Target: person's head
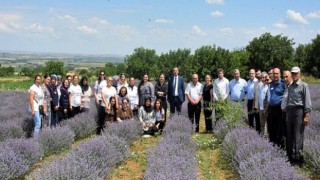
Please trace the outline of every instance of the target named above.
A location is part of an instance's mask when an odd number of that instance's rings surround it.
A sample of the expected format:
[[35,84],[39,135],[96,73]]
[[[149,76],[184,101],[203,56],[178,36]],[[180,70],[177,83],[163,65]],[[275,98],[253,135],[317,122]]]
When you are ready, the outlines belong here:
[[165,74],[163,73],[162,72],[159,76],[159,81],[162,85],[165,81]]
[[126,82],[126,78],[125,73],[121,73],[119,77],[120,81],[122,84]]
[[52,85],[56,85],[57,76],[54,74],[53,74],[49,77],[51,77],[51,83]]
[[111,87],[112,85],[113,80],[112,77],[108,77],[107,80],[107,87]]
[[119,91],[119,95],[123,97],[123,96],[127,95],[127,88],[124,86],[122,86]]
[[281,76],[281,72],[279,68],[274,68],[273,71],[273,81],[277,82],[277,80],[278,82]]
[[42,79],[41,75],[37,74],[36,76],[35,74],[34,80],[34,84],[39,85],[41,84]]
[[224,75],[224,70],[221,68],[220,67],[217,71],[217,75],[219,79],[223,79]]
[[271,80],[272,82],[273,80],[273,68],[269,69],[268,73],[269,77]]
[[254,69],[250,69],[249,74],[250,79],[253,80],[255,77],[255,70]]
[[100,70],[99,75],[99,76],[98,80],[101,81],[105,79],[105,71],[104,70]]
[[62,78],[61,75],[57,75],[57,85],[60,85],[61,83]]
[[72,79],[73,77],[73,83],[74,85],[78,85],[79,81],[79,76],[75,74],[76,75],[73,75]]
[[62,83],[62,85],[64,88],[68,88],[69,87],[69,83],[68,79],[64,79]]
[[116,98],[113,96],[111,96],[109,100],[109,103],[112,105],[110,106],[115,106],[116,104]]
[[299,67],[293,67],[291,70],[292,79],[295,83],[296,82],[301,78],[301,74],[300,69]]
[[235,69],[233,75],[234,73],[234,78],[235,80],[239,80],[240,78],[240,73],[239,69]]
[[178,67],[174,67],[173,70],[173,75],[176,76],[179,74],[179,70]]
[[151,105],[151,97],[147,97],[146,99],[145,97],[144,106],[146,107],[150,107]]
[[149,76],[146,72],[143,76],[143,81],[144,83],[149,81]]
[[205,77],[205,82],[206,84],[210,84],[211,82],[211,77],[208,73]]
[[192,77],[192,81],[194,85],[196,85],[198,81],[198,75],[197,74],[193,74]]
[[135,85],[135,81],[134,77],[131,77],[129,80],[129,84],[130,86],[134,86]]
[[292,81],[291,72],[287,70],[283,71],[283,78],[286,84],[289,85]]
[[66,78],[69,82],[70,85],[72,78],[72,76],[71,75],[67,75]]
[[266,77],[265,75],[265,84],[269,84],[273,81],[272,80],[268,74]]
[[123,98],[122,101],[122,108],[125,109],[127,108],[129,103],[129,99],[127,98]]
[[266,76],[269,74],[266,72],[262,72],[261,75],[261,82],[264,83],[266,82]]
[[262,70],[258,69],[257,68],[255,77],[259,80],[261,79],[261,71]]
[[88,81],[87,77],[82,77],[80,83],[81,86],[87,86],[88,85]]
[[155,102],[154,108],[156,109],[154,110],[161,110],[162,106],[162,103],[160,99],[157,99]]
[[44,83],[45,85],[49,85],[51,81],[51,77],[47,74],[45,75],[44,76]]

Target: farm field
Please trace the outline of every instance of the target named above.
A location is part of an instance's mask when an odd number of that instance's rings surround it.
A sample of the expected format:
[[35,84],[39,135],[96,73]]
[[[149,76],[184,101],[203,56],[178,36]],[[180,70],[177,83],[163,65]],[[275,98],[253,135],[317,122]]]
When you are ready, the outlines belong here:
[[[285,155],[277,150],[266,141],[262,139],[252,130],[245,126],[229,128],[224,123],[219,123],[216,127],[213,134],[205,132],[203,113],[201,116],[199,133],[193,133],[193,128],[185,116],[187,111],[186,103],[183,104],[182,112],[183,116],[179,117],[175,116],[169,119],[166,130],[163,134],[148,138],[141,137],[141,132],[136,121],[132,121],[120,124],[116,124],[106,129],[106,133],[102,136],[95,136],[95,130],[96,126],[94,118],[96,113],[94,109],[88,114],[83,114],[62,123],[61,127],[43,129],[40,138],[29,138],[32,125],[32,121],[26,111],[28,100],[27,92],[11,91],[0,91],[0,149],[1,153],[0,162],[5,166],[0,166],[0,179],[15,179],[19,178],[32,179],[45,179],[51,177],[55,179],[83,179],[171,179],[184,179],[188,174],[189,179],[247,179],[251,177],[250,170],[254,171],[263,177],[265,170],[274,170],[267,176],[276,179],[283,177],[295,177],[299,179],[319,179],[320,169],[319,165],[320,149],[319,145],[320,129],[320,89],[318,85],[310,85],[313,107],[310,124],[305,130],[305,157],[306,163],[303,168],[293,167],[287,163]],[[259,169],[249,169],[252,158],[263,158],[256,154],[241,154],[241,152],[259,152],[260,146],[277,156],[277,164],[271,164],[275,159],[266,156],[266,164],[261,164],[255,159],[254,164]],[[250,145],[253,136],[259,143],[254,145]],[[249,170],[245,171],[239,164],[247,164]],[[154,177],[149,174],[161,173]],[[185,167],[178,170],[173,168],[180,167]],[[279,176],[281,173],[289,176]],[[87,168],[86,172],[82,168]]]

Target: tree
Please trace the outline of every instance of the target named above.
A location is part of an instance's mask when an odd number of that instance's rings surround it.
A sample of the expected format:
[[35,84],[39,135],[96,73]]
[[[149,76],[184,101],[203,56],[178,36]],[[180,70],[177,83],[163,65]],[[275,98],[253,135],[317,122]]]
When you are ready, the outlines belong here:
[[116,74],[120,75],[118,74],[122,73],[125,73],[127,69],[126,64],[124,63],[120,63],[116,65]]
[[154,49],[146,49],[142,47],[135,49],[132,55],[129,55],[125,57],[125,62],[127,65],[127,73],[129,76],[133,76],[136,78],[141,78],[145,72],[146,73],[149,74],[149,78],[156,78],[159,70],[156,66],[156,63],[158,59],[158,55],[157,57],[156,52]]
[[43,74],[47,74],[52,75],[50,74],[63,75],[61,76],[65,75],[64,62],[62,61],[57,61],[51,60],[46,62],[44,67],[43,70]]
[[106,62],[104,69],[107,77],[108,76],[112,76],[117,75],[116,67],[113,63],[109,62],[107,64]]
[[295,52],[294,61],[296,66],[300,67],[303,72],[306,72],[311,73],[311,71],[309,71],[306,67],[306,66],[308,62],[307,63],[309,56],[308,58],[308,54],[310,50],[310,45],[298,44],[300,45],[296,48]]
[[292,67],[293,61],[293,55],[294,51],[293,47],[294,43],[292,39],[289,39],[285,36],[277,35],[273,36],[269,33],[265,33],[258,38],[254,38],[245,49],[250,53],[248,66],[251,68],[257,68],[265,70],[271,67],[279,67],[283,69],[288,69]]
[[310,44],[310,48],[307,49],[308,53],[308,57],[306,63],[306,69],[314,76],[318,78],[320,77],[320,35],[318,34],[316,38],[312,40],[312,43]]

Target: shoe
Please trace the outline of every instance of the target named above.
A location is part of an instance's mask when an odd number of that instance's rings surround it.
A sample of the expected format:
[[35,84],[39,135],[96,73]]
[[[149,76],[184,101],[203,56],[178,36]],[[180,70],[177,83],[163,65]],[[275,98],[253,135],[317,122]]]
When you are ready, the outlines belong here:
[[146,134],[142,136],[145,138],[148,138],[152,136],[148,134]]

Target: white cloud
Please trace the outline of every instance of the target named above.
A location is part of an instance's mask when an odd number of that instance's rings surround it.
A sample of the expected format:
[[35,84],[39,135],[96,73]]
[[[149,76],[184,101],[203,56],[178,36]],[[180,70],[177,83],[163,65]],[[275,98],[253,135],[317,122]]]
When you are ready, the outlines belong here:
[[211,12],[211,16],[214,17],[221,17],[225,15],[221,12],[216,10],[216,11]]
[[277,23],[273,24],[273,27],[280,29],[286,29],[287,28],[287,24],[283,23]]
[[89,20],[93,23],[94,23],[102,25],[108,25],[109,24],[106,20],[95,17],[93,18],[92,18]]
[[192,27],[192,32],[195,34],[202,36],[205,36],[207,34],[205,32],[201,30],[199,26],[195,25]]
[[156,19],[155,22],[158,23],[169,24],[173,24],[173,20],[163,19]]
[[35,23],[33,24],[28,27],[29,30],[37,32],[46,33],[54,33],[54,29],[53,28],[49,26],[45,26]]
[[6,32],[10,32],[13,31],[9,28],[8,28],[6,24],[0,22],[0,31]]
[[70,22],[75,23],[77,22],[76,18],[70,15],[66,14],[67,15],[59,16],[57,17],[60,19],[65,20]]
[[310,19],[320,19],[320,11],[316,12],[313,12],[309,13],[306,17]]
[[13,32],[18,29],[20,28],[19,22],[21,18],[21,16],[20,15],[12,14],[0,14],[0,31],[7,32]]
[[220,29],[220,32],[227,33],[233,33],[233,32],[232,28],[226,27],[228,28],[224,28]]
[[224,4],[224,0],[207,0],[205,1],[209,4]]
[[78,29],[83,32],[89,34],[95,34],[99,32],[95,29],[90,27],[89,27],[85,25],[81,26],[79,26]]
[[289,10],[291,9],[287,10],[287,18],[292,21],[297,23],[305,25],[308,24],[308,21],[304,19],[300,13],[293,10]]
[[8,22],[13,21],[17,21],[21,19],[21,16],[20,15],[12,14],[0,14],[0,21]]

